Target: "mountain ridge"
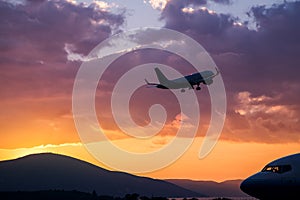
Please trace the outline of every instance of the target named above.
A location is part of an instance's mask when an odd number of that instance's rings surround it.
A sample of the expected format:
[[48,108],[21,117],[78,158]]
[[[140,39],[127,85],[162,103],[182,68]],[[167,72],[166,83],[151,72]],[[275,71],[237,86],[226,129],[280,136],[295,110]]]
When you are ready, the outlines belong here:
[[95,190],[98,194],[114,196],[123,196],[130,193],[137,193],[141,195],[150,196],[175,197],[203,197],[203,194],[186,189],[169,182],[162,180],[145,177],[141,177],[123,172],[110,171],[76,158],[59,154],[49,153],[42,153],[38,154],[33,154],[11,160],[0,161],[0,191],[31,191],[55,189],[70,190],[76,190],[86,192],[90,192]]
[[226,180],[221,182],[209,181],[194,180],[186,179],[164,179],[164,180],[177,185],[184,188],[197,192],[200,191],[204,194],[208,196],[217,197],[249,197],[247,194],[243,193],[240,189],[240,185],[243,180],[242,179],[230,180]]

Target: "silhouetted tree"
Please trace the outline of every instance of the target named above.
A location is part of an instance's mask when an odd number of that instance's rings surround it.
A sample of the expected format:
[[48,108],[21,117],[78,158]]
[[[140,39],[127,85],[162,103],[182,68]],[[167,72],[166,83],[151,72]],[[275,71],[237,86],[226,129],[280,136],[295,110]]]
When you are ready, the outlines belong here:
[[99,197],[98,195],[98,200],[122,200],[122,198],[118,197],[119,198],[115,198],[112,196],[104,195],[100,195]]
[[93,197],[97,197],[98,196],[95,190],[93,190],[92,195]]
[[152,197],[151,200],[168,200],[168,198],[164,197]]
[[142,196],[141,198],[140,196],[140,200],[152,200],[150,198],[146,196]]
[[138,200],[139,194],[135,193],[131,194],[126,194],[124,199],[127,200]]

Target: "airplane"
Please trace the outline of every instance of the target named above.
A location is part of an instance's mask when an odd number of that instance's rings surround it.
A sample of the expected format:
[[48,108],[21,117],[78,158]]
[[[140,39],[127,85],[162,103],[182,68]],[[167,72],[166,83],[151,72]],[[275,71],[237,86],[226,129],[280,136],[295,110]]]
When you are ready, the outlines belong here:
[[213,78],[219,74],[219,70],[215,67],[216,71],[215,75],[212,71],[207,70],[202,72],[196,73],[182,77],[176,79],[170,80],[162,73],[160,69],[156,67],[154,70],[155,70],[159,83],[151,83],[146,80],[148,79],[145,79],[146,82],[148,87],[154,87],[162,89],[181,89],[181,92],[185,92],[185,88],[192,89],[194,89],[194,85],[197,85],[196,90],[201,90],[200,83],[202,83],[206,85],[209,85],[213,83]]
[[300,153],[296,153],[298,154],[294,154],[280,158],[271,162],[264,167],[261,171],[249,177],[243,181],[240,185],[240,189],[247,194],[256,198],[261,199],[300,199]]

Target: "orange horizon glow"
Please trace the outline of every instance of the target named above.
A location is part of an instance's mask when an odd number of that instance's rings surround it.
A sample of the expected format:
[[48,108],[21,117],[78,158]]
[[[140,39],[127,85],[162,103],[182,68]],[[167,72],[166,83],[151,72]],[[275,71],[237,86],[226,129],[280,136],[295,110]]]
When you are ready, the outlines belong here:
[[[170,165],[156,171],[148,173],[136,173],[136,175],[162,179],[180,179],[203,180],[211,180],[219,182],[236,179],[244,179],[260,170],[269,162],[280,157],[293,153],[297,153],[299,146],[297,142],[291,142],[287,141],[279,143],[277,138],[274,142],[263,143],[265,136],[268,136],[268,132],[261,126],[261,122],[252,116],[262,115],[260,111],[269,112],[273,115],[280,116],[290,115],[285,121],[290,124],[289,119],[293,117],[293,112],[290,112],[290,108],[281,106],[263,104],[271,97],[261,96],[251,98],[250,92],[240,92],[237,96],[239,104],[234,108],[235,112],[228,114],[221,137],[213,150],[203,160],[198,158],[199,151],[202,144],[203,136],[208,127],[207,123],[209,116],[206,112],[201,113],[202,125],[199,129],[197,135],[189,149],[176,161]],[[46,101],[27,101],[18,100],[6,103],[17,110],[22,108],[19,105],[31,107],[28,118],[22,113],[16,111],[17,115],[11,116],[12,120],[6,124],[7,130],[12,134],[6,134],[1,138],[0,151],[0,160],[4,160],[13,159],[34,153],[51,152],[66,155],[86,161],[106,169],[119,171],[117,169],[113,169],[100,162],[91,155],[81,143],[80,138],[76,130],[71,110],[71,97],[60,98],[52,104],[52,98],[49,103],[49,106],[42,109],[43,105]],[[150,152],[159,149],[168,144],[175,135],[176,131],[181,124],[179,114],[177,114],[168,124],[167,122],[161,132],[151,139],[147,140],[137,140],[131,139],[119,130],[117,129],[115,124],[111,122],[113,118],[108,118],[104,120],[105,127],[104,132],[112,142],[121,148],[133,152]],[[134,117],[141,117],[137,111]],[[256,142],[257,138],[262,138],[261,142]],[[252,105],[251,102],[259,103],[259,105]],[[142,163],[143,166],[149,163]]]
[[[202,138],[196,138],[190,148],[176,161],[170,165],[156,171],[147,173],[135,173],[135,175],[161,179],[179,179],[202,180],[221,182],[227,180],[244,179],[253,174],[261,170],[268,162],[287,155],[297,153],[299,148],[298,143],[280,144],[244,143],[240,143],[220,140],[208,156],[203,159],[199,159],[198,155],[202,142]],[[8,160],[17,158],[32,154],[41,153],[55,153],[70,156],[93,164],[106,169],[114,171],[120,171],[117,169],[113,169],[100,162],[91,155],[81,143],[66,143],[68,144],[54,145],[43,145],[31,148],[9,149],[0,149],[0,160]],[[132,141],[119,140],[115,144],[123,148],[127,147],[132,149]],[[146,150],[141,145],[139,148],[135,148],[135,151],[140,150]]]

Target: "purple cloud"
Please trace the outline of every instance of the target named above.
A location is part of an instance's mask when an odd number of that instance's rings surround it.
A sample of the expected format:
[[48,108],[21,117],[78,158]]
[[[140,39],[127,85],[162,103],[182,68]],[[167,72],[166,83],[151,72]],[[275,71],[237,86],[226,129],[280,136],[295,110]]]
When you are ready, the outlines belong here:
[[[67,142],[65,137],[58,136],[63,132],[70,137],[69,141],[79,141],[74,130],[72,118],[64,117],[71,115],[71,102],[73,82],[80,63],[67,61],[67,53],[64,48],[66,44],[72,45],[74,51],[86,55],[93,47],[119,29],[124,24],[124,13],[115,14],[93,3],[89,5],[81,4],[74,4],[68,1],[61,0],[51,1],[41,0],[39,1],[27,1],[17,4],[10,3],[6,1],[0,1],[0,77],[0,89],[1,107],[0,124],[2,128],[1,139],[2,137],[1,147],[20,147],[20,142],[12,142],[16,138],[21,141],[28,141],[23,145],[37,145],[45,143],[43,138],[49,139],[46,143],[54,143]],[[36,138],[36,141],[30,140],[27,138]]]
[[[285,2],[268,8],[264,6],[253,7],[249,13],[253,18],[257,25],[257,30],[252,30],[247,27],[247,21],[243,24],[238,23],[237,19],[230,15],[219,14],[204,8],[196,7],[200,5],[185,3],[181,1],[170,1],[163,11],[161,19],[165,21],[165,27],[173,29],[187,34],[192,37],[205,47],[221,70],[228,96],[228,119],[233,125],[234,119],[245,125],[245,129],[248,134],[241,135],[240,128],[225,131],[224,137],[239,140],[249,140],[269,142],[280,142],[282,133],[289,135],[284,141],[294,141],[300,139],[298,135],[300,128],[297,122],[300,118],[300,112],[299,97],[300,85],[298,75],[300,72],[299,64],[300,65],[299,55],[300,51],[300,25],[299,21],[300,13],[300,2]],[[266,102],[256,102],[256,104],[261,104],[274,111],[265,115],[266,110],[261,108],[255,115],[248,113],[243,116],[237,116],[236,106],[241,103],[236,97],[244,92],[248,92],[252,98],[257,98],[262,96],[266,96],[270,99]],[[279,117],[284,117],[284,113],[293,112],[281,122]],[[254,123],[258,118],[262,120],[258,123]],[[251,108],[257,107],[252,104]],[[256,133],[249,134],[251,131]]]
[[[33,49],[39,58],[34,58],[40,60],[44,59],[49,60],[65,60],[65,55],[63,47],[65,43],[70,43],[74,45],[81,51],[87,53],[98,43],[109,36],[113,30],[118,28],[124,21],[123,15],[117,15],[101,9],[92,4],[89,6],[82,4],[73,4],[62,0],[57,1],[27,1],[23,4],[14,5],[7,2],[0,1],[1,23],[1,45],[1,51],[16,50],[16,49],[28,46]],[[55,56],[45,56],[54,52]],[[36,57],[36,54],[31,55]],[[23,55],[17,55],[20,57]]]
[[212,0],[215,2],[221,4],[230,4],[233,2],[230,0]]
[[[300,140],[298,122],[300,118],[299,94],[300,90],[299,81],[300,26],[299,22],[300,12],[300,2],[288,2],[268,8],[263,6],[253,7],[249,13],[257,24],[257,30],[252,30],[247,27],[247,23],[239,24],[236,18],[227,14],[219,14],[204,8],[208,1],[202,0],[183,1],[179,0],[170,0],[162,12],[161,18],[165,23],[165,27],[182,32],[192,37],[205,47],[220,68],[227,92],[228,109],[227,122],[222,135],[224,139],[233,140],[267,142],[287,142]],[[23,4],[12,4],[5,1],[0,1],[0,72],[1,76],[0,85],[2,103],[0,107],[4,114],[0,115],[1,121],[0,125],[6,133],[19,134],[20,140],[29,136],[20,132],[28,125],[39,127],[33,119],[44,119],[51,120],[55,119],[58,125],[63,116],[71,115],[71,102],[73,82],[79,66],[79,62],[71,62],[67,60],[66,46],[74,53],[85,55],[100,42],[118,30],[124,23],[124,14],[115,14],[94,4],[87,6],[83,4],[73,4],[64,0],[52,1],[27,1]],[[169,53],[151,50],[145,50],[129,53],[115,61],[105,73],[100,85],[105,85],[98,92],[97,101],[102,99],[102,104],[95,105],[100,113],[104,116],[100,117],[107,125],[106,129],[118,130],[111,118],[110,98],[102,97],[102,93],[111,93],[113,86],[124,73],[135,66],[146,63],[159,63],[174,67],[183,74],[188,74],[194,72],[186,61]],[[177,101],[171,93],[154,89],[149,96],[149,90],[140,89],[134,96],[132,101],[131,112],[135,121],[140,124],[145,125],[149,122],[148,109],[153,103],[161,103],[169,110],[167,121],[170,124],[180,112]],[[209,94],[205,88],[198,94],[201,113],[201,120],[199,135],[204,135],[210,119]],[[15,121],[20,125],[12,128],[8,121]],[[218,3],[229,4],[229,0],[214,0]],[[67,124],[73,124],[72,119],[68,119]],[[8,140],[3,139],[3,145]],[[282,134],[286,136],[283,141]]]

